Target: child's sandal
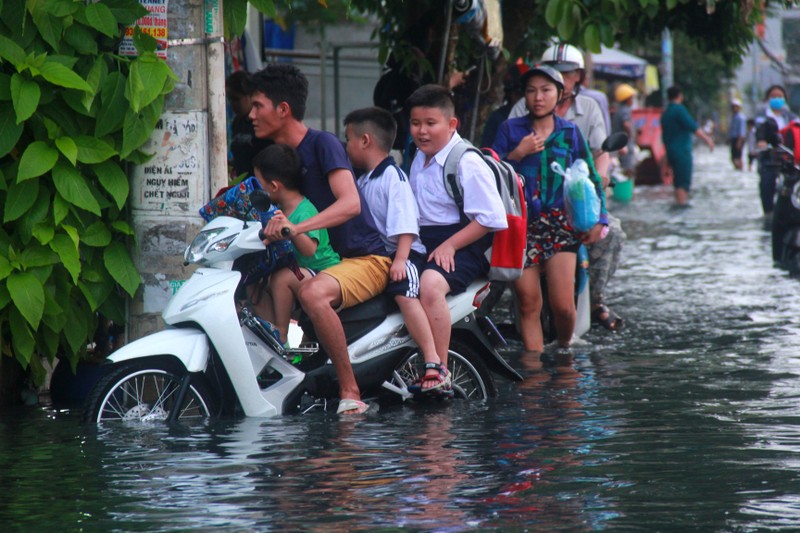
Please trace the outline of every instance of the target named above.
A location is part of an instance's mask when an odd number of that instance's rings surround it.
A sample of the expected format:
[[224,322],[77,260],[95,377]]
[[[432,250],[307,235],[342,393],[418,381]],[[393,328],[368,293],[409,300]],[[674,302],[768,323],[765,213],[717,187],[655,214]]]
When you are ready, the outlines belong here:
[[[430,362],[425,364],[425,373],[412,385],[407,388],[413,394],[423,394],[439,390],[449,384],[449,375],[446,369],[442,364]],[[427,381],[437,381],[433,386],[423,389],[422,384]],[[427,372],[430,370],[436,370],[437,373],[432,375]]]

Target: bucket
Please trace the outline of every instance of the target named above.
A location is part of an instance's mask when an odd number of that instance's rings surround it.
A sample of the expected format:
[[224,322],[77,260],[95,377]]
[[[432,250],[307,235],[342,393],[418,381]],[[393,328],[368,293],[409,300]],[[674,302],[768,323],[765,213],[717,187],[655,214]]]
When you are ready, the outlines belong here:
[[634,184],[634,180],[630,179],[623,181],[617,181],[613,188],[613,196],[614,200],[619,202],[626,203],[631,201],[633,194]]

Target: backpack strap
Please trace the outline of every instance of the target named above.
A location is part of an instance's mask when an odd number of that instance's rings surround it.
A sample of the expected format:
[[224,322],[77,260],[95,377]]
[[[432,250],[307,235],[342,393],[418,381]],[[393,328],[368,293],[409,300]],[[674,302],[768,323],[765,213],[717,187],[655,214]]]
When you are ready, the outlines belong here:
[[469,220],[464,212],[464,204],[463,187],[461,183],[458,179],[458,166],[461,159],[464,154],[471,151],[477,154],[483,158],[483,153],[464,139],[452,148],[445,161],[443,168],[443,176],[445,188],[458,207],[461,215],[462,223],[467,224]]

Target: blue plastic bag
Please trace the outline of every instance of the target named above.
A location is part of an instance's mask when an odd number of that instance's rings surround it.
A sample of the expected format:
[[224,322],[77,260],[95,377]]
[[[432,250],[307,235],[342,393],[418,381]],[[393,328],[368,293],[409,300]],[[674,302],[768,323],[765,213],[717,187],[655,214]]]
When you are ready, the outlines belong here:
[[564,202],[568,218],[575,230],[579,232],[587,232],[599,222],[601,203],[594,184],[589,178],[589,166],[583,159],[578,159],[565,171],[558,162],[551,163],[551,169],[564,177]]

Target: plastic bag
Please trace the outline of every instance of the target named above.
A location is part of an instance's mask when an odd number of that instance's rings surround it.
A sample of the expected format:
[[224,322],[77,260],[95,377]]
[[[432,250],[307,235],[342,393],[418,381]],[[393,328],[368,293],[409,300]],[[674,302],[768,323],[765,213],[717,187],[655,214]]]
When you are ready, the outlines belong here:
[[577,232],[586,232],[599,222],[601,203],[594,184],[589,178],[589,166],[583,159],[578,159],[565,171],[558,162],[551,163],[551,169],[564,177],[564,202],[568,219]]

